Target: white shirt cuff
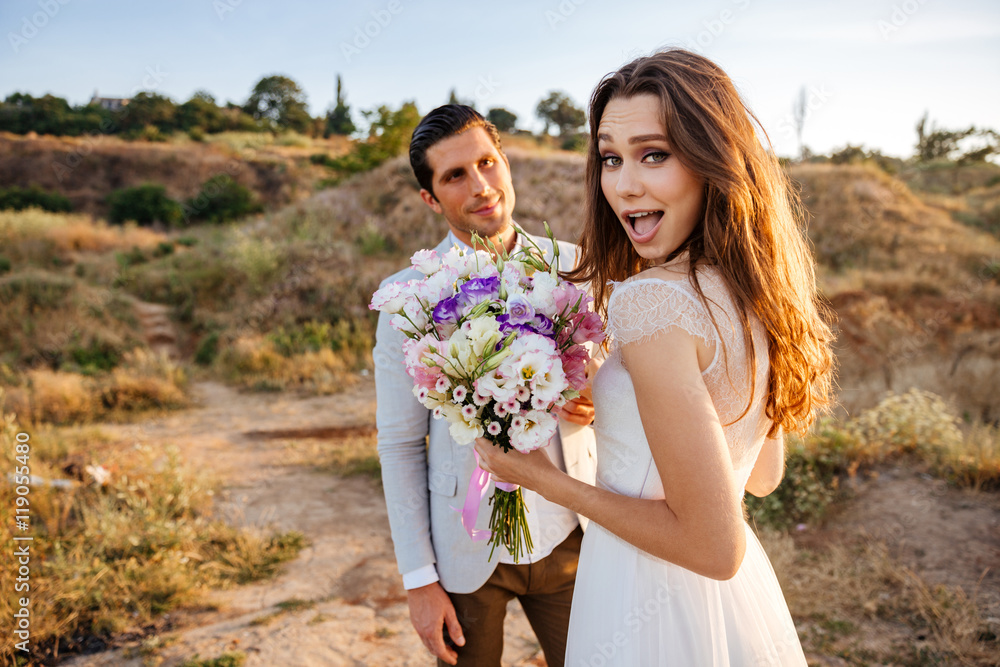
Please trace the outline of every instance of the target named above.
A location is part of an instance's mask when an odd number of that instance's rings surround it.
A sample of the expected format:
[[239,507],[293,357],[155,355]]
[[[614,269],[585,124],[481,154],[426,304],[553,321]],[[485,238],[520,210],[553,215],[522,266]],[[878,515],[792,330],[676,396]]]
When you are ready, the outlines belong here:
[[404,589],[410,590],[422,587],[439,581],[439,577],[434,564],[430,564],[402,575]]

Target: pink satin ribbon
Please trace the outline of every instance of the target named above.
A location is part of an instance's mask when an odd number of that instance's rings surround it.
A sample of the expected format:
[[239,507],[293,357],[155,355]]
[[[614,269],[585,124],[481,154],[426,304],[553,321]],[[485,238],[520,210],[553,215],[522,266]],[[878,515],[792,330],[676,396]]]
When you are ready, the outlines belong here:
[[473,541],[478,541],[489,539],[492,533],[488,530],[475,528],[475,523],[478,517],[481,502],[486,495],[489,482],[489,473],[479,467],[480,458],[478,452],[474,452],[477,465],[470,479],[466,497],[461,511],[462,519],[462,524]]
[[[479,541],[491,538],[492,532],[487,529],[476,529],[475,525],[483,498],[485,498],[491,475],[479,466],[480,458],[478,452],[474,451],[477,466],[470,479],[464,504],[462,509],[452,508],[461,512],[463,526],[473,541]],[[520,485],[503,482],[495,482],[496,488],[503,491],[512,492],[518,489]]]

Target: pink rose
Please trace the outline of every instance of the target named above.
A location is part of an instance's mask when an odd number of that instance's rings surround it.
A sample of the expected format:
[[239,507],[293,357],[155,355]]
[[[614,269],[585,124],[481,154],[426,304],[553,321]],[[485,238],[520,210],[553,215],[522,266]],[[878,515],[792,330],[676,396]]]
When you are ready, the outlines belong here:
[[581,345],[573,345],[561,355],[561,360],[565,376],[571,388],[577,391],[581,391],[586,387],[588,380],[586,374],[586,369],[589,358],[589,354],[585,347]]
[[577,314],[574,318],[573,324],[575,328],[573,335],[573,342],[580,344],[587,342],[600,343],[605,339],[605,334],[603,328],[603,323],[598,315],[593,312],[582,312]]

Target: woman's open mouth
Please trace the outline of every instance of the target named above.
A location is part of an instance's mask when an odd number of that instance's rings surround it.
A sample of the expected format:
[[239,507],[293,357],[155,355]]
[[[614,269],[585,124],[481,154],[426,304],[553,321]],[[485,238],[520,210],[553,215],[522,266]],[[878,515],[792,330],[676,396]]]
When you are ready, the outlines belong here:
[[624,212],[623,218],[627,224],[632,240],[638,243],[645,243],[651,240],[655,235],[661,223],[664,213],[660,210],[646,211]]

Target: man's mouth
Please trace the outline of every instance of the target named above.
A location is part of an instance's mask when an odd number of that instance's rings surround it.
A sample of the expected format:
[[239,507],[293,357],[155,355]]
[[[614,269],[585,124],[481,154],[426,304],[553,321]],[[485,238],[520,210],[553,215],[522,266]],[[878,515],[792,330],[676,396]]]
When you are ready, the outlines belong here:
[[623,213],[623,217],[631,229],[633,239],[639,242],[645,242],[651,239],[655,234],[663,218],[663,210],[648,210],[646,211],[636,211]]
[[494,213],[498,206],[500,202],[499,196],[494,202],[490,203],[472,211],[473,215],[488,216]]

